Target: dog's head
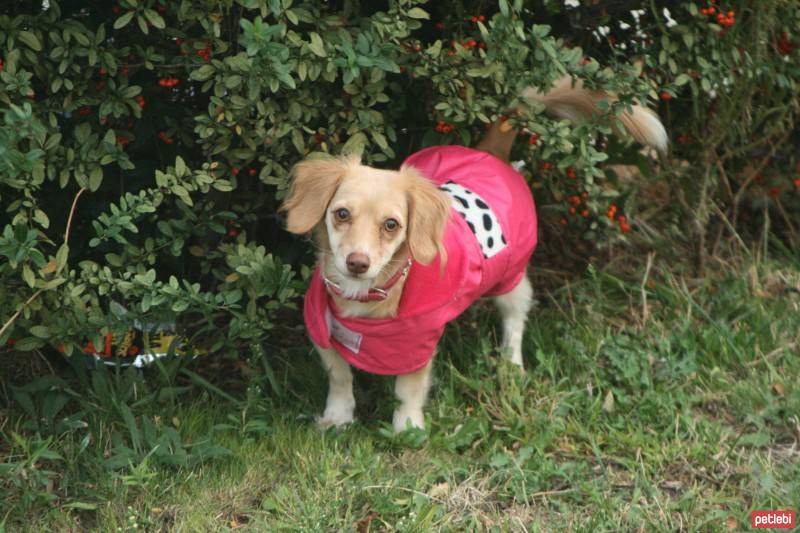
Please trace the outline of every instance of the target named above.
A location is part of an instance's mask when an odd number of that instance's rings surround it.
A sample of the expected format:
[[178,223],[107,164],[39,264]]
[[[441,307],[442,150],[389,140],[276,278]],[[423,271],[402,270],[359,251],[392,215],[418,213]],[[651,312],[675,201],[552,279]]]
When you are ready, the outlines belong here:
[[389,267],[391,261],[404,254],[410,254],[418,263],[429,264],[439,255],[443,264],[445,260],[443,237],[445,226],[450,214],[450,198],[412,167],[404,167],[397,171],[378,170],[361,164],[358,159],[305,160],[294,167],[292,189],[283,207],[287,213],[287,227],[291,233],[304,234],[318,228],[321,251],[331,265],[338,282],[344,282],[357,293],[368,290],[380,273]]

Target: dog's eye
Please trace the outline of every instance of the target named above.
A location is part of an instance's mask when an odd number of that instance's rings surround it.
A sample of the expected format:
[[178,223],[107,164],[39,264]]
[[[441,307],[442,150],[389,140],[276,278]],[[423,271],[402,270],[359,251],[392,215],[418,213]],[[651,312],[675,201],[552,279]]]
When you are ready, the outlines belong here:
[[341,209],[338,209],[334,212],[335,216],[338,221],[347,221],[350,217],[350,213],[347,209],[343,208],[339,208]]
[[391,219],[387,219],[384,223],[384,227],[387,231],[392,232],[396,230],[399,226],[399,222],[394,219],[389,218]]

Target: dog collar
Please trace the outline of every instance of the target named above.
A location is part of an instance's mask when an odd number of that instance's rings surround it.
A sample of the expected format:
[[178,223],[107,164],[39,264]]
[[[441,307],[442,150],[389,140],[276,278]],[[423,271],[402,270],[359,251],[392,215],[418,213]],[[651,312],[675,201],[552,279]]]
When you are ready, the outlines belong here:
[[337,296],[351,301],[366,302],[381,301],[386,299],[390,290],[401,279],[407,275],[412,265],[412,259],[409,257],[403,267],[397,270],[390,279],[380,287],[373,287],[368,290],[366,294],[353,297],[345,296],[340,286],[323,275],[322,279],[328,291]]

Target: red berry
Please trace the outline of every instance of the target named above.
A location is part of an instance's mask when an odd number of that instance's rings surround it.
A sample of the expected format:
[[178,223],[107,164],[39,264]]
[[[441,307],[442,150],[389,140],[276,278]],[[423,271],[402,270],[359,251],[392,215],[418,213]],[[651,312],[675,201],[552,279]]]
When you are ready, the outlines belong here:
[[585,209],[581,211],[581,216],[585,218],[589,216],[589,211]]
[[566,226],[568,223],[567,219],[563,218],[558,222],[563,226]]
[[231,172],[233,176],[237,176],[239,174],[240,170],[238,167],[233,167],[231,170]]
[[479,22],[484,22],[486,19],[487,18],[483,15],[481,15],[477,17]]
[[629,232],[631,228],[629,224],[625,223],[620,223],[620,231],[623,233],[627,233]]
[[793,182],[796,188],[800,189],[800,178],[797,178],[793,180]]
[[776,199],[780,196],[781,192],[781,188],[779,187],[773,187],[769,190],[769,194],[772,198]]
[[662,91],[660,94],[660,96],[661,100],[666,101],[670,101],[673,97],[670,93],[666,91]]
[[569,214],[571,215],[575,215],[576,211],[576,208],[574,207],[570,207],[568,210]]
[[479,48],[484,50],[487,49],[487,44],[484,42],[480,42],[478,45]]
[[472,16],[470,19],[471,22],[476,23],[478,22],[478,17],[476,16]]
[[252,168],[251,167],[248,171],[249,176],[256,176],[257,172],[256,169]]
[[228,236],[231,237],[235,237],[239,234],[238,233],[235,229],[230,229],[227,233]]
[[575,179],[577,176],[576,171],[574,170],[575,169],[571,167],[569,168],[568,168],[566,173],[567,177],[571,179]]
[[443,30],[444,28],[444,24],[443,22],[439,22],[435,25],[438,30]]
[[8,347],[13,348],[17,341],[17,340],[13,338],[9,338],[6,343],[6,344]]
[[538,134],[533,134],[532,133],[528,140],[528,144],[532,146],[538,144],[539,137]]
[[0,72],[2,72],[4,68],[4,63],[2,59],[0,59]]

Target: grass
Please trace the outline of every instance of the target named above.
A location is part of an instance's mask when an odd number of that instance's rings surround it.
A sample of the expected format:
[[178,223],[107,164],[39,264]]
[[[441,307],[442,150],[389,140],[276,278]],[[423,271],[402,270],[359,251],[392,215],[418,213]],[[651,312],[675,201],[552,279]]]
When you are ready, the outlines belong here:
[[[305,340],[290,332],[285,347],[268,354],[273,376],[261,375],[261,361],[174,363],[144,372],[85,372],[79,365],[60,365],[23,385],[7,383],[0,432],[0,521],[8,531],[231,531],[474,531],[724,531],[748,529],[751,509],[800,509],[800,267],[789,259],[734,265],[717,263],[708,277],[697,281],[672,275],[675,264],[597,270],[554,291],[541,291],[527,331],[526,373],[521,375],[494,354],[496,318],[489,305],[478,305],[448,329],[437,365],[425,431],[391,435],[391,381],[368,376],[357,376],[358,422],[343,431],[319,432],[312,422],[324,404],[325,378]],[[0,364],[8,369],[12,354],[5,353]]]

